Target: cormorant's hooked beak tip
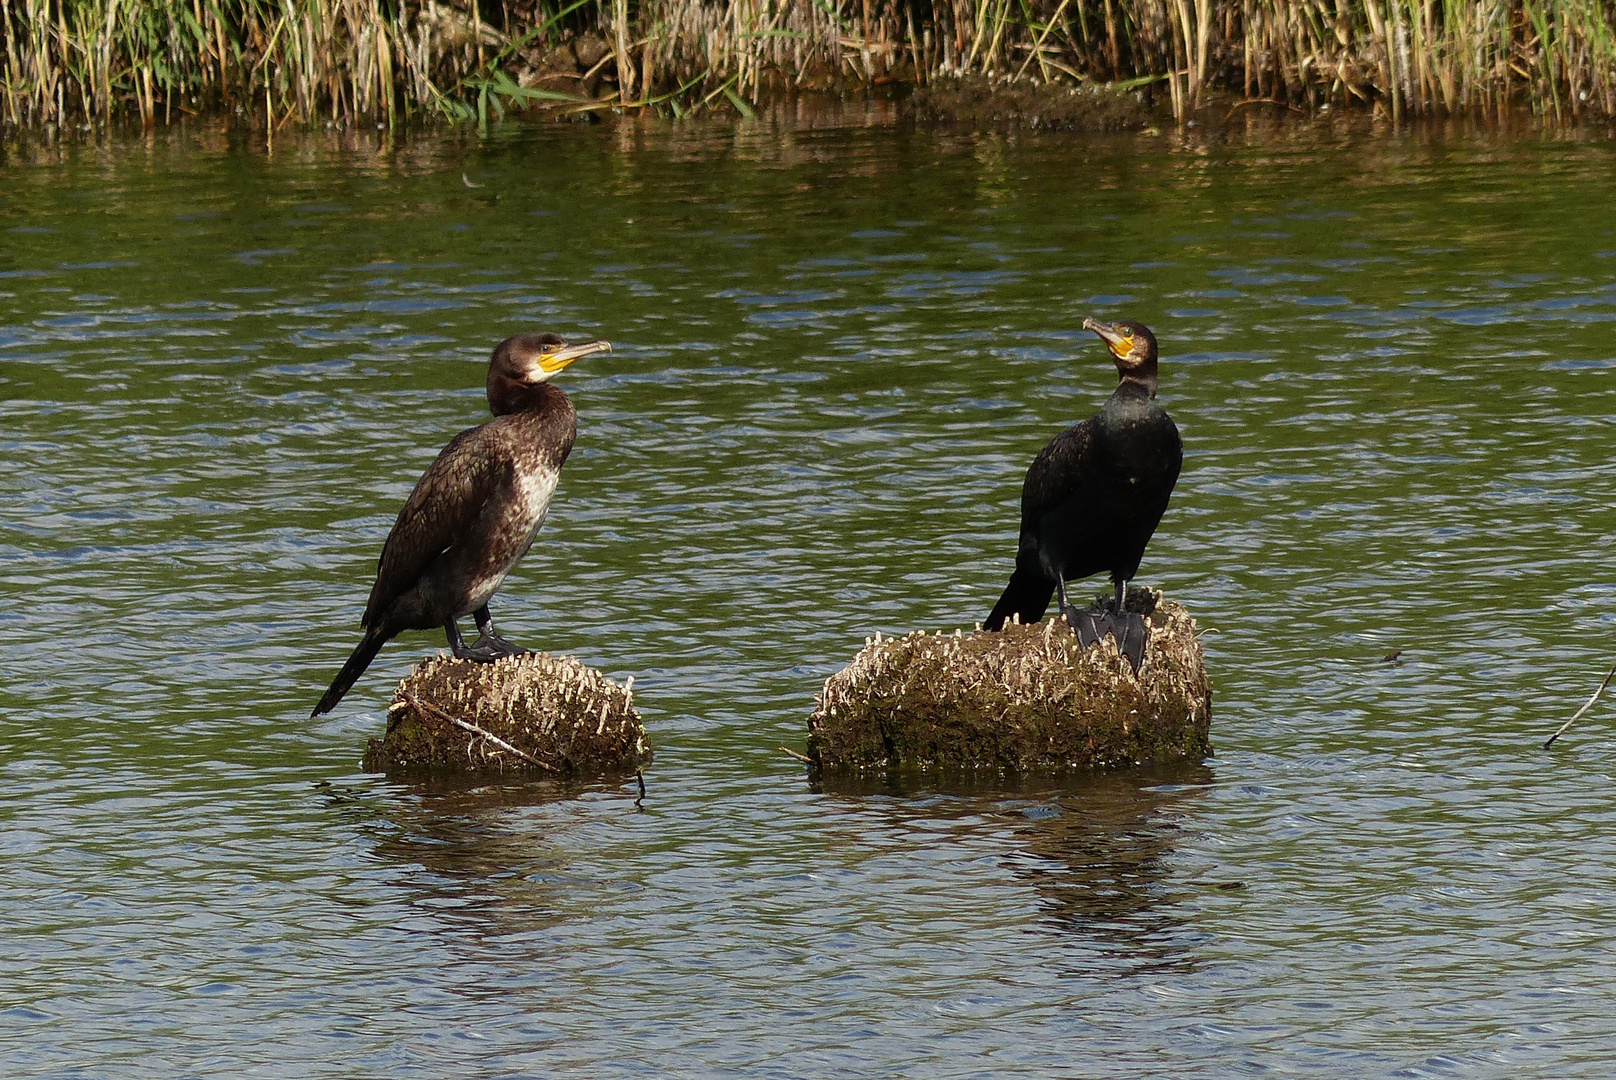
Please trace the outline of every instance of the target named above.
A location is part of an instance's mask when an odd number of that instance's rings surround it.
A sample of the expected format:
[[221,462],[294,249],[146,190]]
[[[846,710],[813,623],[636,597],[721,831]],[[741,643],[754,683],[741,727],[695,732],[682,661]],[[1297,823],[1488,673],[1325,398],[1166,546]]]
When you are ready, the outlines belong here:
[[1091,317],[1086,317],[1083,322],[1083,329],[1097,334],[1100,338],[1108,343],[1116,343],[1126,336],[1113,324],[1107,323]]
[[539,357],[537,365],[545,377],[552,376],[582,357],[596,353],[611,351],[612,345],[603,339],[572,345],[564,345]]

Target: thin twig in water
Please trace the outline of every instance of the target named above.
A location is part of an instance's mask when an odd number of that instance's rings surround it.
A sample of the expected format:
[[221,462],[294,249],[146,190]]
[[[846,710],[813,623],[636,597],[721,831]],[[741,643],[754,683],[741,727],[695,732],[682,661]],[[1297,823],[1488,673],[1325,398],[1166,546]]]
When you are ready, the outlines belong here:
[[786,747],[782,746],[778,748],[791,757],[801,762],[809,764],[813,764],[813,758]]
[[529,754],[481,727],[454,716],[438,707],[421,700],[413,694],[405,693],[405,698],[411,706],[421,712],[430,714],[468,732],[482,737],[501,749],[511,753],[532,764],[552,773],[561,773],[560,769]]
[[1616,665],[1613,665],[1598,688],[1586,703],[1551,736],[1544,744],[1544,749],[1549,749],[1558,738],[1579,718],[1589,711],[1599,698],[1604,690],[1616,676]]

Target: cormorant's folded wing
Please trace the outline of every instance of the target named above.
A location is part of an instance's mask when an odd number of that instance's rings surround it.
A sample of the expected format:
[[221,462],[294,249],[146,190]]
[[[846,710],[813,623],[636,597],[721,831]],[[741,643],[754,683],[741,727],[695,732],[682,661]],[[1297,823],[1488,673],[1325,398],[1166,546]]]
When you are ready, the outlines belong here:
[[1024,535],[1037,524],[1044,515],[1072,494],[1083,482],[1093,465],[1090,461],[1094,422],[1086,420],[1065,430],[1053,438],[1036,456],[1029,468],[1023,485],[1021,527]]
[[488,454],[480,439],[483,427],[466,430],[453,438],[419,480],[401,510],[380,554],[377,576],[361,624],[367,627],[398,598],[420,580],[434,561],[467,535],[481,515],[484,506],[505,481],[510,466],[503,456]]

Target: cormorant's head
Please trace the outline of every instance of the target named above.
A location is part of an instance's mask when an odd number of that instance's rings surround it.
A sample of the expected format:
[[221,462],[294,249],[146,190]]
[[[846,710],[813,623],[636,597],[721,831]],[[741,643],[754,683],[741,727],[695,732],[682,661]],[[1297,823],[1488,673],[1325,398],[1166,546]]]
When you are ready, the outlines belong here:
[[1153,369],[1157,358],[1157,342],[1152,332],[1141,323],[1129,320],[1112,323],[1102,322],[1091,317],[1084,320],[1083,328],[1097,334],[1107,345],[1120,372],[1125,376],[1132,372],[1141,372],[1148,367]]
[[498,371],[511,381],[527,385],[536,385],[548,381],[574,361],[589,354],[611,350],[611,343],[601,340],[569,345],[560,337],[551,333],[530,333],[511,337],[495,348],[491,364],[491,373]]
[[553,333],[529,333],[508,338],[496,347],[491,358],[487,382],[487,390],[490,406],[495,415],[503,415],[521,408],[533,389],[547,382],[577,359],[590,354],[611,350],[610,342],[599,340],[570,345]]

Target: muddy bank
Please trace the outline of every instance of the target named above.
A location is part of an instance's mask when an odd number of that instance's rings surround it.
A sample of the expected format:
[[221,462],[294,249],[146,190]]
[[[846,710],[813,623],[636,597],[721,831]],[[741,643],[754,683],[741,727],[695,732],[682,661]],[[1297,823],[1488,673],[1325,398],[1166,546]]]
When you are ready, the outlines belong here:
[[1137,131],[1153,125],[1153,112],[1144,91],[1094,84],[1074,85],[972,75],[941,77],[915,90],[907,102],[907,112],[918,123],[944,123],[982,129],[1023,128],[1033,130],[1088,132]]

